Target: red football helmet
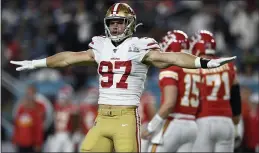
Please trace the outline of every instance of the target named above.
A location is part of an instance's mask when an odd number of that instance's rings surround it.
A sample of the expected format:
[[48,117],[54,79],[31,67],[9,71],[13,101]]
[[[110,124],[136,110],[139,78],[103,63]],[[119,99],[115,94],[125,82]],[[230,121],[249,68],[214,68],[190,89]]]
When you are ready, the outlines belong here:
[[202,30],[197,33],[191,38],[191,48],[192,54],[197,56],[204,55],[214,55],[216,52],[216,42],[214,37],[212,33],[206,30]]
[[166,52],[189,52],[190,45],[188,37],[186,33],[180,30],[175,30],[171,31],[168,31],[166,35],[166,36],[163,37],[161,42],[160,45],[163,51]]

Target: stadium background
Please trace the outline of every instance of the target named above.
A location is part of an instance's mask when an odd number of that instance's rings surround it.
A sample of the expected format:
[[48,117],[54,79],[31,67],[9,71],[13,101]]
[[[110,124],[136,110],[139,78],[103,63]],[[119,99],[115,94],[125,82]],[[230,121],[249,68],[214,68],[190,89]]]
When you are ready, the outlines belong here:
[[[196,30],[205,29],[212,31],[215,35],[217,43],[217,50],[219,55],[224,56],[236,55],[238,57],[236,61],[240,83],[242,87],[242,95],[243,101],[252,101],[258,105],[259,79],[258,73],[259,67],[259,1],[255,0],[231,1],[232,0],[216,1],[191,1],[169,0],[154,1],[134,0],[125,1],[111,0],[2,0],[1,5],[2,21],[1,28],[1,58],[2,83],[1,88],[1,120],[2,118],[1,131],[2,142],[8,144],[12,135],[13,112],[19,100],[23,95],[27,85],[31,83],[35,83],[39,92],[45,96],[51,102],[53,102],[59,88],[67,83],[72,85],[77,93],[82,92],[90,86],[97,86],[97,75],[95,67],[71,67],[57,70],[49,69],[41,69],[32,71],[20,72],[15,72],[15,66],[9,64],[9,60],[39,59],[65,50],[74,51],[86,50],[93,35],[104,35],[103,19],[107,9],[111,5],[115,2],[125,2],[132,6],[137,15],[137,21],[143,23],[143,26],[138,27],[136,36],[154,37],[158,42],[164,34],[169,30],[179,29],[185,31],[188,35],[192,35]],[[158,85],[158,69],[154,68],[150,68],[146,85],[146,90],[151,92],[156,98],[158,107],[160,97]]]

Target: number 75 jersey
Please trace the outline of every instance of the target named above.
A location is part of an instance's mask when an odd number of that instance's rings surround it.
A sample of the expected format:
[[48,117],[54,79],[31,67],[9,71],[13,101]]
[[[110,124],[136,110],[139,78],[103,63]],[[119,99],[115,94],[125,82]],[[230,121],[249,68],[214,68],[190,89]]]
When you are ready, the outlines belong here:
[[160,48],[158,44],[154,39],[150,38],[140,38],[134,37],[128,38],[118,46],[114,46],[110,39],[106,37],[98,36],[92,37],[92,42],[88,45],[94,51],[95,60],[98,64],[99,84],[99,95],[98,104],[119,105],[139,105],[140,98],[144,88],[144,84],[146,79],[146,75],[149,67],[141,62],[144,57],[150,49],[158,49]]

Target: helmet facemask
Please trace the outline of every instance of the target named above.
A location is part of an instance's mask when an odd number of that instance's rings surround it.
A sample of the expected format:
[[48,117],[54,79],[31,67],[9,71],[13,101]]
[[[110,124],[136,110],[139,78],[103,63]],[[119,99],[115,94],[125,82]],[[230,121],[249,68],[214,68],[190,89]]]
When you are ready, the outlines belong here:
[[[104,18],[104,22],[105,32],[106,36],[110,38],[111,40],[115,42],[119,42],[125,39],[126,38],[131,37],[135,31],[136,21],[134,17],[120,17],[116,16],[114,17],[108,17]],[[119,19],[123,20],[123,21],[126,26],[123,32],[124,33],[122,33],[118,35],[112,35],[109,28],[109,24],[111,20],[115,20],[113,19]]]

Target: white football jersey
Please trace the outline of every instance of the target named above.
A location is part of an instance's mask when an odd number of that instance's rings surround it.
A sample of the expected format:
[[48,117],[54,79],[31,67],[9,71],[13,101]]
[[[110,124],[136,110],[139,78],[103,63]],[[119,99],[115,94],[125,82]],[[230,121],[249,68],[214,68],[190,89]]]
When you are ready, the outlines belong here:
[[144,84],[146,77],[146,75],[149,67],[141,62],[143,58],[149,51],[149,49],[153,49],[160,48],[158,44],[154,39],[145,37],[141,38],[134,37],[128,38],[117,47],[114,46],[109,38],[102,36],[96,36],[92,38],[92,42],[88,45],[93,50],[95,57],[96,62],[98,63],[99,85],[99,95],[98,104],[119,105],[139,105],[140,97],[144,88]]

